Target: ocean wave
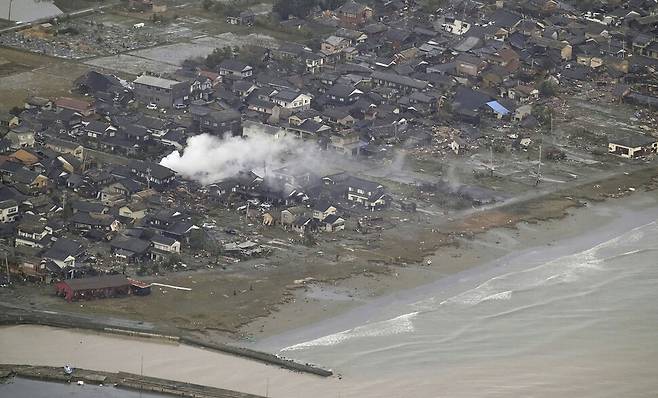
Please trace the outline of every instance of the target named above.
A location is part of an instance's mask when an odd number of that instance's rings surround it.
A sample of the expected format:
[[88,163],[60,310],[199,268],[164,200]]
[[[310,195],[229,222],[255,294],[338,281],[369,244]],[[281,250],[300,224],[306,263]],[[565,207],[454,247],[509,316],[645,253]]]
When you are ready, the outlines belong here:
[[415,329],[412,321],[418,314],[418,312],[412,312],[387,320],[361,326],[297,344],[284,348],[280,351],[292,351],[321,346],[331,346],[339,344],[355,338],[388,336],[405,333],[412,333]]

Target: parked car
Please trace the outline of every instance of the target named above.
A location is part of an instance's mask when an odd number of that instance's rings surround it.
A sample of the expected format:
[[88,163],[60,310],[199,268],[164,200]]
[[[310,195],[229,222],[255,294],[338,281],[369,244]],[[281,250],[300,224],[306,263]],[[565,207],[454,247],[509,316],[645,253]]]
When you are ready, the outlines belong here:
[[145,107],[149,110],[157,110],[157,105],[154,103],[150,103]]

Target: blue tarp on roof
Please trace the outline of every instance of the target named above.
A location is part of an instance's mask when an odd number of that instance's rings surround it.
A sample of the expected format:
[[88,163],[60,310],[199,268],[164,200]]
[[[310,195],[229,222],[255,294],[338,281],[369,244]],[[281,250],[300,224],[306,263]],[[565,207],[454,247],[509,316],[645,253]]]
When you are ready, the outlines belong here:
[[495,101],[491,101],[486,103],[494,112],[500,114],[504,116],[509,114],[511,112],[499,103],[500,102]]

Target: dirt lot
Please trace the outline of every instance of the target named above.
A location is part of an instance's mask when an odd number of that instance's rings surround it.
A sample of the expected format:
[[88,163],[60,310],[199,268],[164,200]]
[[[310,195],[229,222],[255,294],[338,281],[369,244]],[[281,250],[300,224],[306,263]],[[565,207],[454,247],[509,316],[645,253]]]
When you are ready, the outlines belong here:
[[28,53],[8,48],[0,48],[0,62],[5,61],[0,66],[0,109],[8,109],[14,106],[21,106],[24,102],[25,98],[31,95],[35,95],[47,97],[56,97],[68,94],[74,80],[89,70],[89,67],[76,63],[37,54]]

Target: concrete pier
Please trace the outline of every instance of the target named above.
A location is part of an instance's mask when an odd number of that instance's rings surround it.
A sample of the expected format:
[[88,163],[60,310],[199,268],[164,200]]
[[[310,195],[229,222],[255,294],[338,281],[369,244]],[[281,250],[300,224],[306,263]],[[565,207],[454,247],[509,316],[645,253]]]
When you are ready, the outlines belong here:
[[0,380],[12,377],[20,377],[55,382],[68,383],[81,381],[85,383],[99,385],[113,385],[118,388],[122,388],[140,391],[145,391],[183,397],[208,398],[263,398],[262,396],[188,383],[143,376],[124,372],[114,373],[80,369],[75,369],[71,375],[65,374],[63,368],[59,368],[43,366],[13,365],[0,365]]

